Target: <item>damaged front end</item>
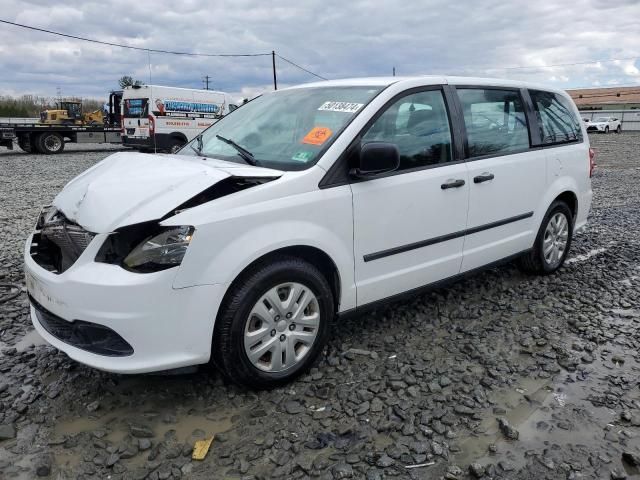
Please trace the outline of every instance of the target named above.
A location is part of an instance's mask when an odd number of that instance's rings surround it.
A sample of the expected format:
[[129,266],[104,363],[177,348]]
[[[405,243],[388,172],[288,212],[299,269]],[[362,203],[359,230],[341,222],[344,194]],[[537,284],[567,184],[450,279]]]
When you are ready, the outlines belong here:
[[163,221],[181,212],[215,200],[280,178],[283,172],[265,168],[236,165],[217,160],[204,160],[166,156],[121,153],[113,155],[72,180],[55,198],[52,205],[44,208],[39,216],[29,249],[30,255],[39,266],[55,274],[61,274],[73,265],[97,235],[105,239],[94,261],[117,265],[136,273],[156,272],[179,265],[195,232],[194,225],[163,227]]
[[273,180],[278,177],[261,177],[257,178],[229,177],[215,184],[196,195],[169,212],[157,221],[144,222],[119,228],[108,236],[96,256],[95,261],[110,264],[118,265],[127,270],[138,273],[150,273],[160,271],[180,265],[193,236],[195,230],[193,226],[161,226],[162,221],[187,210],[214,200]]
[[52,273],[59,274],[71,267],[95,237],[95,233],[89,232],[79,225],[71,221],[61,212],[50,206],[43,208],[38,218],[30,247],[30,253],[35,262],[43,268]]
[[[120,227],[108,235],[95,257],[96,262],[117,265],[129,271],[137,273],[148,273],[160,271],[180,265],[195,231],[194,226],[161,226],[162,221],[189,209],[276,179],[277,177],[241,177],[231,176],[222,180],[190,198],[158,219]],[[54,206],[47,206],[40,212],[30,247],[30,255],[41,267],[52,273],[59,274],[71,267],[89,245],[96,235],[69,219]]]

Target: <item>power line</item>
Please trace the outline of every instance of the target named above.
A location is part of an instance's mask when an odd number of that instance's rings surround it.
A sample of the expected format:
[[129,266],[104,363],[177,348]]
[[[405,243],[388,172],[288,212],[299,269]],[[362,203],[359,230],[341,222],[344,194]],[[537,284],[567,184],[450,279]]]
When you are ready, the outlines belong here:
[[292,65],[293,66],[298,68],[320,79],[324,80],[328,80],[328,79],[309,70],[280,55],[276,53],[275,55],[282,60]]
[[147,48],[121,44],[82,37],[49,30],[27,25],[21,24],[0,19],[0,23],[2,23],[26,29],[78,40],[99,44],[147,52],[187,56],[212,57],[255,57],[272,55],[270,53],[258,53],[236,54],[223,54],[195,53]]
[[[617,61],[630,60],[634,60],[640,58],[640,56],[633,56],[635,57],[613,58],[596,60],[590,61],[586,61],[567,63],[562,63],[545,65],[533,66],[520,66],[504,67],[486,68],[489,70],[506,70],[527,69],[550,68],[566,66],[586,65],[590,64],[605,63]],[[475,67],[478,68],[483,68],[481,67]]]
[[[149,54],[154,53],[198,57],[254,57],[273,56],[274,52],[266,53],[227,54],[221,54],[189,52],[174,51],[148,48],[103,41],[54,31],[41,28],[0,19],[0,23],[6,24],[30,30],[82,41],[98,44],[146,52]],[[327,80],[327,78],[321,76],[299,65],[292,61],[277,54],[275,55],[284,61],[301,70],[323,80]]]

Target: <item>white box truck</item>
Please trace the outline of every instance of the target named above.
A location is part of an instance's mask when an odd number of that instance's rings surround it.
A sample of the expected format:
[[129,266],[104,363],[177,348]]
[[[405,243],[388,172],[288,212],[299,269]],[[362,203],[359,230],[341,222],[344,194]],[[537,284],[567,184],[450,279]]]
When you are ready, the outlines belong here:
[[123,145],[145,151],[160,151],[174,153],[198,134],[237,107],[226,92],[148,85],[127,87],[124,89],[122,103],[122,141]]

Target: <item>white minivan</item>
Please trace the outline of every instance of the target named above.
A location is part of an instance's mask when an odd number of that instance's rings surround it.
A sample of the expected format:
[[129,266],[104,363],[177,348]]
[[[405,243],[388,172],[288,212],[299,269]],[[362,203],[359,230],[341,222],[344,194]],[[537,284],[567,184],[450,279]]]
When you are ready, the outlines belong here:
[[230,380],[259,389],[285,383],[306,370],[323,350],[331,327],[338,327],[340,318],[503,261],[516,259],[525,271],[546,275],[560,268],[568,254],[573,233],[585,225],[592,198],[591,181],[595,158],[575,105],[565,91],[506,80],[433,76],[416,78],[370,78],[313,83],[262,95],[220,120],[174,155],[147,155],[127,152],[115,153],[71,181],[40,214],[35,230],[27,240],[24,257],[32,320],[38,332],[50,343],[78,361],[102,370],[125,373],[148,372],[213,362]]

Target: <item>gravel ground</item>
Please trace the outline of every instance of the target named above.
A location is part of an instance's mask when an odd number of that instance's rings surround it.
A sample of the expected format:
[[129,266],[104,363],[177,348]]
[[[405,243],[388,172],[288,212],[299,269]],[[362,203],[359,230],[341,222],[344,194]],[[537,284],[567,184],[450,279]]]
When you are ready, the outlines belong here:
[[[269,478],[464,479],[468,478],[567,479],[640,478],[640,396],[639,392],[640,254],[640,134],[591,136],[599,167],[593,180],[594,202],[588,231],[576,236],[568,263],[559,273],[545,278],[524,276],[513,265],[494,269],[447,288],[342,323],[317,369],[287,387],[269,392],[250,392],[224,383],[216,372],[205,367],[192,374],[123,376],[98,372],[75,363],[40,340],[30,325],[25,294],[0,306],[0,478],[69,478],[154,479]],[[66,181],[109,154],[109,149],[86,149],[51,157],[2,152],[0,158],[0,280],[23,285],[21,249],[41,204],[49,202]],[[205,461],[190,460],[194,440],[216,435]]]

